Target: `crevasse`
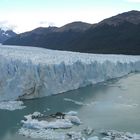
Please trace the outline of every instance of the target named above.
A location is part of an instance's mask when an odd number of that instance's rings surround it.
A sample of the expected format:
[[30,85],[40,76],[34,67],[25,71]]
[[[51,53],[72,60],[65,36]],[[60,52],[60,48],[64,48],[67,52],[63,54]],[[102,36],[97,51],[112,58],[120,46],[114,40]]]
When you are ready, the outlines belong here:
[[132,72],[140,72],[140,56],[115,55],[88,54],[82,53],[71,52],[61,51],[57,51],[44,49],[31,47],[31,48],[27,47],[5,46],[1,46],[0,49],[0,100],[6,100],[27,99],[36,98],[51,95],[60,93],[75,89],[107,80],[113,78],[120,77]]

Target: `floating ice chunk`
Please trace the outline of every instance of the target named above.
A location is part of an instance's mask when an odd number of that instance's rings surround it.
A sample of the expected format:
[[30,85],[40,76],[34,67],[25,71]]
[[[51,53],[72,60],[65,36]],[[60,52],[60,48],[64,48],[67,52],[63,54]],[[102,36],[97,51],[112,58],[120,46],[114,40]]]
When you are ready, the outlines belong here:
[[89,127],[85,128],[83,131],[87,136],[91,135],[94,131],[95,130]]
[[5,110],[13,111],[16,110],[24,109],[26,106],[24,106],[22,101],[4,101],[0,102],[0,109]]
[[[71,111],[67,113],[66,113],[64,117],[65,118],[59,118],[58,120],[57,116],[53,117],[50,120],[51,114],[50,116],[46,116],[42,114],[39,112],[35,112],[32,114],[31,114],[24,116],[26,120],[22,120],[21,122],[23,123],[22,127],[19,131],[19,133],[28,137],[34,138],[47,138],[51,140],[54,140],[59,138],[60,140],[60,136],[61,134],[61,139],[63,140],[63,139],[67,140],[68,137],[68,140],[86,140],[82,136],[81,132],[70,132],[64,131],[64,133],[59,132],[55,132],[55,130],[62,130],[66,129],[71,128],[75,125],[80,125],[81,123],[80,119],[76,116],[77,112]],[[47,133],[51,133],[47,136],[44,136],[45,135],[49,134]],[[37,117],[32,117],[35,116]],[[42,118],[41,120],[39,119]],[[42,134],[43,136],[41,136]],[[47,119],[48,118],[50,119]]]
[[116,107],[121,108],[135,108],[139,106],[139,104],[131,103],[132,104],[128,104],[122,103],[124,104],[116,104]]
[[65,119],[71,121],[69,122],[73,123],[77,125],[80,125],[81,123],[80,119],[76,116],[67,115],[66,114]]
[[102,131],[101,134],[106,137],[102,138],[104,140],[113,140],[111,139],[118,140],[140,140],[140,134],[132,134],[128,132],[119,132],[114,130],[111,130],[107,131]]
[[75,111],[70,111],[65,114],[67,115],[76,116],[78,113]]
[[[23,127],[24,127],[32,129],[57,129],[62,128],[60,129],[64,128],[62,129],[66,128],[70,128],[74,125],[77,124],[75,125],[80,125],[81,123],[80,119],[76,116],[70,115],[66,114],[64,118],[58,119],[57,116],[51,121],[43,120],[39,121],[38,118],[43,117],[43,116],[44,115],[39,112],[33,112],[35,113],[31,114],[25,116],[23,116],[27,119],[25,120],[20,121],[23,123]],[[75,112],[70,112],[68,113],[76,115],[75,114],[77,113]]]
[[52,109],[48,108],[47,107],[47,111],[50,111]]
[[[105,137],[103,138],[101,139],[103,140],[113,140],[109,137]],[[122,139],[116,139],[119,140],[124,140]],[[115,140],[115,139],[114,138],[114,140]]]
[[64,129],[69,128],[70,128],[74,125],[71,123],[71,121],[63,119],[59,119],[54,122],[48,122],[47,128],[55,129],[62,128],[66,128]]
[[64,98],[64,102],[65,101],[71,102],[77,105],[84,106],[88,106],[95,105],[99,102],[95,101],[97,102],[86,103],[86,104],[82,102],[78,101],[68,98]]
[[19,128],[19,134],[24,136],[36,139],[42,139],[47,140],[45,139],[50,140],[66,140],[66,136],[65,133],[61,132],[57,132],[51,129],[39,129],[37,130],[25,128],[21,128],[20,130]]
[[81,132],[58,132],[52,129],[42,129],[38,130],[23,128],[21,128],[21,130],[20,128],[18,132],[20,132],[18,133],[29,138],[39,139],[50,140],[87,140],[82,136]]
[[33,129],[41,129],[46,127],[47,123],[48,122],[42,121],[39,122],[38,120],[33,120],[35,119],[31,120],[27,120],[27,121],[22,120],[23,126],[23,127]]
[[79,101],[78,101],[68,98],[64,98],[64,101],[72,102],[76,104],[77,105],[87,105],[83,103]]
[[32,115],[32,119],[35,118],[33,119],[40,117],[42,117],[44,115],[39,112],[34,112]]
[[32,116],[39,117],[43,115],[44,114],[42,114],[39,112],[34,112],[32,115]]
[[66,135],[68,136],[70,140],[85,140],[85,138],[83,137],[81,132],[68,132]]
[[63,119],[59,119],[52,122],[45,121],[41,120],[43,121],[39,121],[36,119],[29,119],[25,121],[23,120],[22,119],[23,127],[24,127],[32,129],[51,129],[66,128],[70,128],[74,125],[71,123],[71,121]]
[[91,137],[86,140],[98,140],[100,139],[96,136],[92,137]]

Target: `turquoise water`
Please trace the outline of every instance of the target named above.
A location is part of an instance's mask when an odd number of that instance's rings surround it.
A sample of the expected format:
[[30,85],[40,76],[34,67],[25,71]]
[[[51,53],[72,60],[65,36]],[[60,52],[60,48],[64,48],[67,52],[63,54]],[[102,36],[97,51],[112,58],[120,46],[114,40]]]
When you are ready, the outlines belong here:
[[61,94],[53,96],[43,98],[39,99],[24,101],[24,103],[27,107],[22,110],[10,111],[0,110],[0,140],[28,140],[30,139],[25,137],[18,134],[18,131],[21,126],[20,121],[24,118],[24,114],[25,115],[38,111],[49,115],[50,114],[58,112],[67,112],[72,110],[78,112],[78,116],[83,123],[80,127],[83,128],[89,126],[93,128],[97,131],[99,131],[102,129],[112,129],[120,131],[126,131],[140,133],[140,74],[131,74],[125,77],[118,79],[112,80],[102,83],[71,91]]

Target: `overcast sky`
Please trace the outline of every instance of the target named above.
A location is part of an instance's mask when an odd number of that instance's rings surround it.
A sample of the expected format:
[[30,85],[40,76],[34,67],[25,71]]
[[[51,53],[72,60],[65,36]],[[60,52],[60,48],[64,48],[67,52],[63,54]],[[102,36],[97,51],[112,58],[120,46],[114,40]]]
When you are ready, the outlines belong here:
[[91,23],[96,23],[104,19],[122,12],[133,10],[140,10],[140,0],[0,0],[0,26],[4,28],[4,27],[8,27],[12,29],[17,32],[22,32],[34,29],[35,28],[41,26],[45,27],[52,26],[58,26],[58,27],[70,22],[77,21],[81,21]]

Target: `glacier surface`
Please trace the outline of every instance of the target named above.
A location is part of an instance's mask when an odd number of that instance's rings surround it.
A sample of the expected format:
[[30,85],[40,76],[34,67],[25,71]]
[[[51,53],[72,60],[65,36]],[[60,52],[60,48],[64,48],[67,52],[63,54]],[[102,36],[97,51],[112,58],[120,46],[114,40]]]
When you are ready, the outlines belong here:
[[6,46],[1,46],[0,49],[0,101],[6,100],[27,99],[42,97],[60,93],[86,86],[87,85],[93,84],[107,80],[113,78],[120,77],[132,72],[140,72],[140,56],[115,55],[111,55],[91,54],[81,53],[62,51],[49,50],[45,49],[30,47]]

